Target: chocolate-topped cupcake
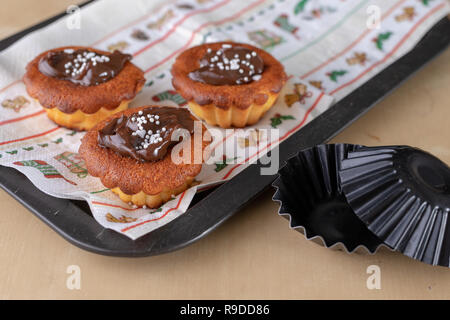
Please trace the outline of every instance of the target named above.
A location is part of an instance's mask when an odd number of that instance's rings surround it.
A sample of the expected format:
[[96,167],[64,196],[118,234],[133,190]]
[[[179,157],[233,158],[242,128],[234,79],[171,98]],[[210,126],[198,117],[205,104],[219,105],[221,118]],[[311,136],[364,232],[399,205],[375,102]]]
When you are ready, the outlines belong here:
[[145,81],[142,70],[130,62],[131,55],[115,51],[111,53],[87,47],[65,47],[49,50],[39,55],[27,65],[26,72],[23,79],[29,95],[37,100],[45,109],[50,119],[63,126],[79,130],[87,130],[106,117],[116,112],[125,110],[130,102],[142,88]]
[[207,123],[225,128],[233,127],[242,127],[256,123],[268,109],[272,107],[280,91],[287,79],[283,66],[267,52],[247,44],[228,42],[219,42],[200,45],[184,51],[176,60],[171,70],[173,78],[172,83],[174,87],[188,102],[190,108],[198,117],[207,121]]
[[[99,177],[104,185],[118,195],[125,202],[154,209],[170,199],[172,195],[176,195],[187,189],[201,169],[203,160],[203,153],[209,142],[202,139],[201,145],[195,145],[194,134],[204,135],[207,131],[201,124],[196,127],[194,119],[188,110],[180,108],[153,106],[146,106],[120,112],[101,122],[84,135],[79,151],[86,163],[88,171],[92,176]],[[184,144],[189,143],[188,148],[184,148],[174,149],[179,143]],[[189,154],[183,154],[184,150],[189,150]]]

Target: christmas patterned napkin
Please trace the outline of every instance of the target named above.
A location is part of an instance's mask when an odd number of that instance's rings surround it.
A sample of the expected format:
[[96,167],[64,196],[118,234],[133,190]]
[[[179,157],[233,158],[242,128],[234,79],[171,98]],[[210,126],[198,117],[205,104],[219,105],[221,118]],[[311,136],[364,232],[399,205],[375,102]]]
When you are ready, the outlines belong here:
[[[38,31],[32,33],[0,53],[0,165],[15,168],[24,174],[41,190],[55,197],[86,200],[89,204],[94,218],[104,227],[113,229],[135,239],[171,221],[186,211],[195,193],[233,177],[325,110],[335,101],[339,100],[410,50],[435,23],[450,12],[446,0],[339,0],[261,0],[243,1],[221,0],[146,1],[99,0],[81,9],[69,7],[70,15]],[[230,40],[249,43],[267,50],[284,64],[290,78],[274,107],[255,125],[244,129],[228,130],[212,128],[214,154],[196,178],[196,185],[174,198],[158,209],[135,208],[121,201],[96,178],[90,176],[77,152],[83,133],[64,129],[48,120],[44,111],[27,95],[21,78],[27,63],[39,53],[54,47],[70,45],[84,45],[106,50],[119,49],[133,55],[133,62],[145,71],[146,79],[145,87],[132,103],[131,107],[152,104],[169,105],[185,107],[186,102],[171,86],[170,66],[178,54],[193,45],[223,40]]]

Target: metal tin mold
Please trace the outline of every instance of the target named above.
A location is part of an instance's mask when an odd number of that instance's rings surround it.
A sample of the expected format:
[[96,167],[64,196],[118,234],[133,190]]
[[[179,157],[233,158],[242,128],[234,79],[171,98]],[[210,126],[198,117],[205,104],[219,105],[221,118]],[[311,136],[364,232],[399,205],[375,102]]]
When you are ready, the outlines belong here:
[[360,248],[372,254],[384,243],[376,237],[354,213],[352,209],[348,204],[341,190],[339,174],[341,163],[346,157],[349,152],[358,150],[360,146],[345,144],[330,144],[326,145],[320,145],[300,151],[297,155],[289,159],[285,166],[280,169],[278,177],[272,185],[277,189],[272,199],[280,203],[279,214],[290,220],[290,227],[302,232],[308,240],[318,240],[327,248],[340,248],[348,252],[365,251]]
[[340,174],[342,189],[349,205],[365,225],[386,244],[396,250],[412,258],[429,264],[450,267],[450,223],[449,219],[450,205],[450,168],[441,161],[432,155],[419,149],[406,146],[388,146],[386,147],[362,147],[349,152],[346,159],[342,161]]

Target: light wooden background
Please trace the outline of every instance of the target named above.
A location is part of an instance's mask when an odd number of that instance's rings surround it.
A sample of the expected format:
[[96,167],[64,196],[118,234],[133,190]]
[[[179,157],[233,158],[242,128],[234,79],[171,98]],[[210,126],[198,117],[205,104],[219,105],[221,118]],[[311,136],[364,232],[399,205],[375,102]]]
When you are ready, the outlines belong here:
[[[271,201],[271,192],[267,193],[246,209],[237,214],[209,236],[183,250],[161,256],[138,259],[113,258],[100,256],[83,251],[65,241],[0,189],[0,299],[17,298],[148,298],[153,299],[176,298],[263,298],[277,299],[330,298],[450,298],[450,270],[440,267],[432,267],[384,249],[375,255],[351,255],[338,251],[328,250],[304,239],[302,235],[288,228],[288,222],[277,215],[278,206]],[[335,138],[332,142],[344,142],[370,145],[407,144],[423,148],[450,164],[450,50],[448,50],[367,114]],[[3,0],[0,15],[0,39],[62,11],[77,1],[55,0]],[[368,290],[366,268],[373,263],[381,267],[381,290]],[[78,265],[81,269],[81,290],[69,290],[66,286],[68,265]]]

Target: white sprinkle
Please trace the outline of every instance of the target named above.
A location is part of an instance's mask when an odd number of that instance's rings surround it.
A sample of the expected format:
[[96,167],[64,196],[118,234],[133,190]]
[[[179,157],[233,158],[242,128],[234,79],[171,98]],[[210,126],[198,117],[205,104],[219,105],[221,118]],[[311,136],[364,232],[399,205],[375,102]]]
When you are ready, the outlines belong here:
[[240,74],[244,73],[244,70],[243,69],[239,69],[239,73],[242,73]]
[[154,118],[150,118],[149,121],[153,123],[155,121]]
[[251,55],[250,54],[246,54],[246,59],[250,59],[251,57]]
[[166,128],[164,126],[161,130],[163,131],[161,132],[165,132],[166,130]]
[[257,81],[261,79],[261,75],[255,75],[251,78],[255,81]]
[[238,70],[240,68],[238,63],[234,62],[234,60],[232,60],[230,66],[230,70]]
[[64,52],[68,54],[72,54],[74,51],[74,49],[65,49]]
[[207,49],[207,53],[209,53],[213,50],[210,48],[209,48]]
[[251,54],[253,55],[251,56],[256,56],[256,52],[253,51]]
[[156,125],[159,125],[161,123],[158,121],[156,121]]
[[225,48],[230,48],[233,47],[229,44],[223,44],[222,47]]
[[146,133],[146,131],[142,129],[137,131],[136,132],[138,136],[139,134],[139,137],[144,138]]

